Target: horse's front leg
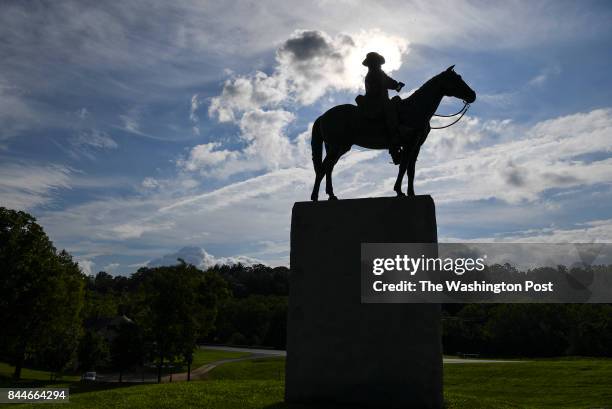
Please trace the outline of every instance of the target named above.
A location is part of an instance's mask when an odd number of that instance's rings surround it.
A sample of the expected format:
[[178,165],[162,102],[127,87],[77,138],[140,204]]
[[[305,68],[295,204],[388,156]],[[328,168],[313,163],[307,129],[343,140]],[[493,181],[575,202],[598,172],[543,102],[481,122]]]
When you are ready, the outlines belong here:
[[398,174],[394,187],[394,190],[399,198],[406,195],[402,191],[401,187],[403,180],[404,174],[406,173],[408,162],[408,157],[406,147],[402,151]]
[[415,196],[414,185],[415,170],[417,158],[420,150],[420,146],[418,146],[410,153],[410,157],[408,162],[408,192],[407,192],[409,196]]

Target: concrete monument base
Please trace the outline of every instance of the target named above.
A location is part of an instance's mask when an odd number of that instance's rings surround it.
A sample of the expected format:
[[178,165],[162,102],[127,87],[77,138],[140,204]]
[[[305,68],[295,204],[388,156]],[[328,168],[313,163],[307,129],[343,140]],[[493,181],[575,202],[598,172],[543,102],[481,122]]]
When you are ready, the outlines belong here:
[[408,198],[379,198],[318,202],[302,202],[294,204],[291,229],[291,265],[286,372],[286,401],[303,402],[352,404],[382,408],[443,408],[442,376],[441,319],[440,305],[432,304],[361,304],[360,259],[361,243],[406,242],[425,243],[438,242],[434,202],[429,195]]

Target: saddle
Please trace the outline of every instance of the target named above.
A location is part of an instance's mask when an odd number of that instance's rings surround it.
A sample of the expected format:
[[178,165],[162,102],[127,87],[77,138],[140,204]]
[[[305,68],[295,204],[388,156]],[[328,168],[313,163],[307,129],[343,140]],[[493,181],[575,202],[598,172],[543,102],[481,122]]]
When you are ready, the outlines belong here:
[[354,99],[358,107],[358,112],[361,117],[370,120],[378,120],[380,121],[384,120],[384,115],[383,106],[377,101],[373,101],[367,98],[363,95],[359,95]]

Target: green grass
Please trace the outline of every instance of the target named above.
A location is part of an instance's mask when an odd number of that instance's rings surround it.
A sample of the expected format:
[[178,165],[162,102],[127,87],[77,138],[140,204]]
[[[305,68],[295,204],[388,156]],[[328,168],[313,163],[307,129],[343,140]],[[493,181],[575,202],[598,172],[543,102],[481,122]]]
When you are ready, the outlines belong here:
[[504,403],[509,407],[548,408],[597,408],[601,407],[612,408],[612,359],[555,359],[503,364],[447,364],[444,368],[445,395],[450,402],[472,397],[481,400],[496,400]]
[[[282,400],[283,386],[279,381],[252,380],[250,381],[205,381],[142,385],[73,394],[71,389],[70,404],[45,404],[44,408],[75,408],[98,409],[127,408],[201,408],[218,409],[263,408],[276,403]],[[21,408],[40,408],[39,404],[17,406]]]
[[[445,364],[444,372],[445,400],[449,409],[475,408],[596,408],[612,408],[612,359],[589,359],[573,358],[569,359],[540,360],[515,363],[468,364]],[[220,366],[212,371],[208,377],[218,380],[283,379],[284,360],[280,358],[235,362]]]
[[255,379],[260,380],[284,380],[284,368],[285,358],[277,357],[279,358],[265,358],[228,363],[217,367],[209,373],[207,379],[224,380],[251,380]]
[[[50,381],[50,372],[46,371],[31,369],[23,368],[21,374],[22,379],[26,380],[39,381]],[[0,379],[9,379],[12,377],[14,370],[14,366],[1,362],[0,363]],[[77,381],[80,379],[79,376],[73,375],[65,375],[60,379],[63,381]]]
[[[521,363],[489,364],[447,364],[444,368],[446,409],[582,408],[612,408],[612,360],[574,358],[530,361]],[[208,380],[196,382],[133,386],[102,390],[71,389],[71,404],[63,407],[86,408],[203,408],[216,409],[250,408],[273,409],[310,407],[301,405],[288,405],[283,403],[284,383],[284,358],[270,358],[224,364],[211,371]]]

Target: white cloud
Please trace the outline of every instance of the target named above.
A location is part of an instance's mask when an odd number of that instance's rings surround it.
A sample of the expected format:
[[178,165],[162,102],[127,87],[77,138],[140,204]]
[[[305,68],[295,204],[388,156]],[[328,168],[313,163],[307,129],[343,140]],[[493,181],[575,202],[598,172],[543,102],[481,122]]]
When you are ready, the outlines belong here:
[[[193,196],[185,197],[168,204],[160,209],[161,212],[165,212],[180,208],[188,208],[190,212],[197,211],[211,211],[226,207],[238,202],[246,202],[251,199],[272,194],[292,186],[305,184],[311,177],[311,172],[304,169],[296,168],[289,168],[270,172],[260,176],[253,177],[244,181],[233,183],[213,191]],[[202,205],[206,203],[205,207]]]
[[46,204],[52,201],[55,193],[59,189],[65,189],[70,188],[71,170],[67,167],[56,165],[33,165],[14,163],[5,163],[0,166],[0,205],[8,208],[19,209],[31,209],[40,205]]
[[179,161],[180,166],[189,171],[195,171],[203,168],[207,168],[217,166],[226,161],[237,157],[239,153],[219,148],[222,144],[214,142],[215,143],[209,143],[197,145],[191,149],[188,158]]
[[[363,52],[371,48],[382,49],[388,60],[387,69],[393,69],[395,52],[410,43],[436,50],[484,50],[561,44],[568,39],[603,38],[609,33],[609,14],[604,7],[582,7],[553,2],[527,7],[523,2],[510,2],[503,5],[463,2],[392,1],[382,4],[375,2],[308,2],[286,1],[270,7],[252,7],[236,1],[216,2],[190,0],[168,3],[161,0],[87,4],[76,0],[67,0],[45,7],[31,6],[21,2],[4,3],[0,17],[1,54],[12,56],[3,69],[3,75],[20,93],[0,91],[0,138],[6,138],[45,123],[70,127],[64,111],[49,102],[60,96],[94,93],[104,101],[117,101],[125,106],[161,102],[177,89],[189,90],[217,80],[219,75],[227,66],[237,73],[248,58],[261,58],[263,67],[272,48],[278,47],[277,66],[267,73],[239,75],[228,81],[220,97],[224,104],[213,104],[214,115],[223,121],[239,119],[238,111],[264,107],[296,101],[307,103],[316,99],[327,89],[355,90]],[[286,38],[297,27],[312,28],[324,41],[317,58],[300,59]],[[124,129],[135,134],[144,135],[137,120],[126,115],[121,121]],[[341,33],[351,33],[352,46]],[[192,125],[195,134],[201,127]],[[309,41],[302,33],[301,42]],[[23,27],[38,27],[28,31]],[[385,33],[375,31],[384,27]],[[93,107],[100,101],[91,101]]]
[[40,120],[39,116],[27,101],[23,91],[5,81],[0,78],[0,141],[10,138],[22,132],[36,127],[40,125]]
[[118,268],[120,267],[120,264],[118,263],[110,263],[102,267],[102,271],[104,271],[108,273],[112,273],[113,272]]
[[298,30],[276,50],[276,67],[271,75],[258,71],[251,75],[236,77],[225,82],[221,95],[213,98],[209,107],[209,115],[223,122],[236,120],[240,113],[255,109],[276,107],[283,103],[295,102],[302,106],[311,104],[330,91],[358,91],[363,85],[363,78],[367,70],[360,64],[367,52],[377,50],[386,57],[385,71],[391,72],[400,68],[402,58],[408,51],[408,44],[405,39],[387,34],[379,30],[362,31],[354,35],[342,34],[332,37],[325,32],[314,30]]
[[561,68],[557,65],[547,67],[539,72],[537,75],[533,77],[528,81],[528,85],[535,86],[541,86],[548,80],[553,76],[559,75],[561,72]]
[[76,137],[72,138],[72,144],[82,147],[88,147],[100,149],[114,149],[118,147],[117,143],[105,132],[97,129],[90,129],[88,130],[80,131]]
[[256,109],[263,106],[276,106],[287,98],[286,91],[286,84],[282,82],[276,77],[270,77],[266,74],[262,72],[257,72],[253,75],[248,77],[238,77],[234,79],[227,80],[224,85],[221,95],[212,99],[209,108],[209,116],[217,118],[220,122],[235,121],[238,113],[251,109]]
[[[288,223],[291,205],[294,201],[307,197],[307,191],[313,175],[309,171],[297,169],[285,169],[242,182],[238,182],[207,193],[196,195],[187,195],[179,183],[164,185],[168,188],[156,190],[155,194],[121,198],[107,198],[71,206],[61,211],[48,210],[37,213],[39,221],[58,246],[66,248],[73,254],[87,258],[104,255],[113,256],[114,261],[126,256],[153,259],[182,246],[241,246],[245,248],[257,246],[245,254],[261,254],[258,247],[263,238],[272,242],[283,242],[288,240]],[[286,264],[286,255],[275,254],[271,257],[263,254],[267,263]]]
[[602,219],[600,220],[591,220],[579,223],[569,227],[562,228],[553,226],[538,228],[534,228],[526,230],[509,232],[491,237],[480,237],[467,239],[455,238],[442,238],[441,241],[448,242],[472,242],[477,243],[500,242],[533,243],[612,243],[612,219]]
[[593,242],[602,243],[612,243],[612,219],[604,219],[602,220],[593,220],[580,223],[570,228],[564,228],[552,227],[540,229],[533,229],[509,235],[505,240],[509,241],[541,243],[589,243]]
[[175,252],[156,259],[151,261],[146,265],[149,267],[153,267],[173,265],[179,264],[179,258],[190,264],[202,269],[206,269],[215,265],[231,265],[240,263],[246,265],[261,264],[261,261],[248,256],[216,257],[207,252],[203,248],[190,246],[191,247],[184,247]]
[[189,117],[192,122],[196,123],[200,120],[199,119],[196,113],[201,103],[198,94],[194,94],[191,99],[190,111],[190,115]]
[[295,118],[295,114],[287,110],[289,105],[302,106],[311,104],[330,91],[347,90],[356,91],[362,88],[366,68],[360,64],[367,52],[377,50],[385,55],[387,61],[385,68],[389,73],[401,67],[402,57],[408,52],[408,44],[404,39],[386,34],[379,30],[363,31],[353,35],[341,34],[333,37],[322,31],[310,30],[298,30],[279,46],[276,53],[276,65],[271,75],[258,71],[251,75],[240,76],[227,80],[220,95],[211,99],[208,114],[222,122],[233,121],[239,125],[241,139],[246,142],[246,147],[238,151],[224,150],[219,144],[209,143],[194,147],[187,158],[178,162],[187,171],[197,171],[206,176],[225,177],[242,172],[277,169],[305,165],[311,155],[305,149],[309,139],[309,132],[302,133],[292,142],[284,131]]
[[199,123],[199,118],[197,114],[197,111],[202,102],[201,101],[198,94],[194,94],[191,99],[190,112],[189,118],[192,123],[192,130],[194,134],[198,135],[200,134]]
[[264,111],[257,109],[245,113],[240,121],[241,137],[248,142],[248,146],[245,150],[246,157],[255,157],[267,164],[272,168],[277,168],[283,166],[289,166],[293,163],[292,147],[290,141],[284,133],[285,127],[296,118],[292,113],[281,110]]
[[86,275],[92,275],[94,272],[94,268],[95,264],[92,260],[82,259],[78,259],[76,260],[82,272]]
[[110,232],[112,236],[121,239],[132,239],[139,238],[146,233],[161,233],[162,231],[171,229],[176,226],[171,222],[161,222],[149,223],[140,221],[138,222],[129,222],[121,223],[111,227]]
[[139,133],[140,131],[140,127],[138,122],[136,118],[126,115],[120,115],[120,118],[123,123],[123,127],[126,131],[134,133]]
[[[274,265],[287,264],[288,251],[280,249],[271,249],[269,243],[286,243],[289,236],[288,226],[292,203],[308,198],[314,175],[312,169],[288,168],[269,172],[263,175],[227,185],[214,190],[198,194],[189,194],[181,185],[181,176],[170,181],[159,181],[163,187],[152,193],[146,191],[132,197],[118,198],[106,198],[70,206],[62,211],[45,211],[39,214],[39,220],[58,246],[65,247],[76,255],[91,259],[91,254],[113,256],[114,261],[118,255],[135,255],[141,258],[153,259],[178,247],[198,245],[205,248],[210,245],[249,248],[243,254],[258,258]],[[372,160],[379,152],[352,152],[340,161],[336,175],[338,182],[344,184],[352,178],[352,171],[357,168],[356,164]],[[387,169],[392,172],[395,167],[388,165]]]
[[147,177],[142,181],[141,186],[144,187],[146,189],[154,189],[160,186],[160,184],[158,180],[152,177]]
[[[422,44],[465,47],[471,49],[488,49],[492,44],[502,48],[528,46],[558,42],[577,36],[595,36],[605,29],[606,20],[597,14],[598,8],[552,2],[527,7],[525,2],[510,2],[502,5],[449,0],[432,3],[426,0],[378,2],[313,2],[287,1],[275,3],[273,7],[250,7],[236,0],[221,3],[184,0],[170,4],[158,0],[145,2],[123,2],[112,6],[101,2],[94,6],[77,1],[56,2],[51,9],[30,7],[17,3],[5,6],[0,25],[9,45],[19,45],[18,40],[40,45],[35,49],[21,51],[29,54],[59,52],[71,62],[92,65],[101,62],[117,67],[124,65],[147,66],[172,60],[176,55],[186,51],[211,56],[206,51],[256,55],[281,39],[296,27],[313,27],[330,32],[339,31],[350,32],[381,27]],[[29,34],[20,30],[28,21],[41,29]],[[151,42],[136,42],[143,37],[129,35],[135,27]]]
[[190,172],[198,171],[202,176],[225,178],[234,174],[264,170],[272,170],[291,167],[303,163],[305,136],[298,138],[292,143],[285,132],[286,127],[295,119],[295,115],[287,111],[281,110],[272,110],[266,111],[255,109],[245,113],[240,120],[239,126],[241,131],[240,136],[247,146],[241,150],[231,150],[223,149],[221,144],[217,142],[208,143],[197,145],[191,149],[187,157],[179,160],[178,165],[183,169]]

